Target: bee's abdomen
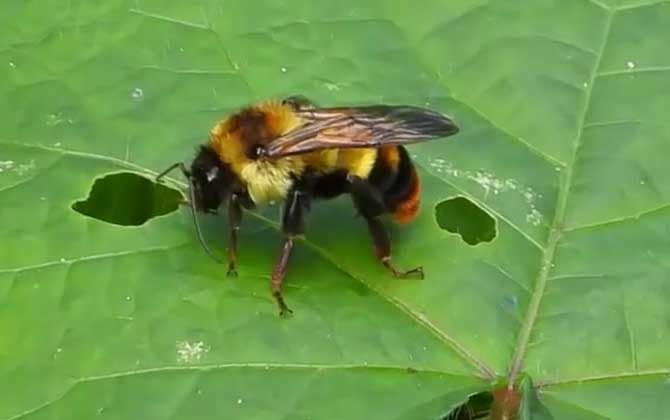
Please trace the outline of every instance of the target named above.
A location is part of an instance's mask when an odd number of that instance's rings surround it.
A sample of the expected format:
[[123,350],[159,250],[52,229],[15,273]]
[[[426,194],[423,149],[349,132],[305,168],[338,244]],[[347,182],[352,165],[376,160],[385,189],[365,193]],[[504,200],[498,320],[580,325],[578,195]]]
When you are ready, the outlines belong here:
[[407,223],[413,220],[418,213],[420,202],[420,181],[417,173],[405,148],[401,146],[389,146],[381,149],[369,178],[370,182],[380,190],[386,206],[397,223]]

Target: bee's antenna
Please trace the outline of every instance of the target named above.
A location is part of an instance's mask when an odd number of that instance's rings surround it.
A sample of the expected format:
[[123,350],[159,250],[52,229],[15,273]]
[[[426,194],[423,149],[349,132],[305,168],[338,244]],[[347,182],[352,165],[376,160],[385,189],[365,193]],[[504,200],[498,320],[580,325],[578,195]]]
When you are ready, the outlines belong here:
[[160,173],[155,178],[156,182],[158,182],[166,175],[178,167],[180,168],[182,172],[187,178],[189,177],[189,173],[182,162],[176,162]]
[[195,205],[195,194],[193,182],[189,172],[185,168],[183,164],[180,164],[181,168],[184,174],[188,181],[189,187],[189,192],[191,204],[190,207],[194,225],[196,230],[197,236],[203,250],[214,260],[219,263],[223,263],[223,261],[212,252],[206,244],[200,228],[197,216]]
[[195,190],[191,174],[185,166],[183,162],[176,162],[160,173],[156,177],[156,182],[160,182],[160,179],[175,169],[179,168],[188,182],[189,190],[189,195],[191,212],[198,239],[204,251],[213,259],[219,263],[224,262],[212,252],[206,244],[199,225],[195,205]]

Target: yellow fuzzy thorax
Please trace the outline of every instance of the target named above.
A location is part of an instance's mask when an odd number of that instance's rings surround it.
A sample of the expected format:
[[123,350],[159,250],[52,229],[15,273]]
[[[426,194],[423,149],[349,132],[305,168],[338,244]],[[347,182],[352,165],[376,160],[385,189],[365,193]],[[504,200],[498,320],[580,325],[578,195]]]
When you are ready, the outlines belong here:
[[[252,200],[258,205],[265,202],[283,200],[289,192],[295,177],[299,177],[308,167],[318,172],[327,173],[340,168],[365,179],[372,169],[377,155],[376,149],[325,150],[272,160],[259,160],[251,159],[246,156],[238,133],[233,126],[233,116],[225,119],[216,124],[210,135],[210,144],[223,162],[228,163],[246,187]],[[271,138],[276,138],[300,127],[303,123],[290,106],[275,102],[262,102],[251,107],[265,114],[264,127]]]
[[283,200],[291,188],[293,181],[292,175],[303,173],[304,166],[300,160],[289,158],[285,158],[274,162],[264,161],[254,161],[244,165],[239,175],[246,184],[251,199],[258,204],[278,200]]

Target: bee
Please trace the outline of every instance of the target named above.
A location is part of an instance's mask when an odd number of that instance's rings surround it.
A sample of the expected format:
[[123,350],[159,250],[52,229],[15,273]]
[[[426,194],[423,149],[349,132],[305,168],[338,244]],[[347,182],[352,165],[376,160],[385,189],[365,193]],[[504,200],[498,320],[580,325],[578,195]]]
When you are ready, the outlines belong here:
[[206,253],[220,261],[207,246],[198,223],[196,212],[216,213],[220,207],[227,206],[229,232],[228,255],[228,275],[237,275],[238,234],[243,212],[272,201],[283,202],[281,229],[284,235],[281,250],[272,270],[270,284],[272,295],[278,304],[280,316],[292,313],[282,295],[282,284],[296,237],[304,234],[306,218],[313,200],[333,198],[343,194],[350,195],[356,212],[366,221],[378,261],[395,277],[417,276],[423,279],[423,268],[419,267],[404,271],[396,268],[391,262],[391,249],[389,236],[380,218],[389,214],[399,225],[412,221],[418,213],[420,200],[420,184],[418,175],[404,145],[454,135],[460,130],[450,117],[428,109],[411,106],[377,105],[367,106],[320,108],[302,96],[292,96],[282,100],[260,102],[246,107],[217,123],[210,132],[209,141],[200,147],[189,168],[182,162],[175,163],[157,176],[157,181],[178,167],[188,181],[190,205],[197,237]]

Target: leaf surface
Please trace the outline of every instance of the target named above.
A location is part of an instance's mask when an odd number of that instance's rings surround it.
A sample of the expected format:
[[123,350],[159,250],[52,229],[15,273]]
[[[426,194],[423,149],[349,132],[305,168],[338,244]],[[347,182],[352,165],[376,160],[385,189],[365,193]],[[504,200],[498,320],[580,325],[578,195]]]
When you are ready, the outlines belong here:
[[[670,55],[662,53],[670,36],[670,3],[610,0],[422,2],[289,2],[43,1],[3,2],[0,36],[0,271],[0,419],[64,418],[333,418],[440,418],[474,392],[490,389],[497,378],[515,381],[523,374],[532,376],[538,398],[532,409],[538,418],[609,419],[661,418],[670,408],[666,395],[670,376],[670,177],[666,162],[670,152]],[[86,198],[96,178],[127,170],[149,177],[176,160],[189,160],[216,120],[248,102],[300,93],[324,105],[400,103],[431,107],[454,116],[462,130],[457,137],[410,147],[423,183],[422,214],[413,225],[392,230],[395,263],[402,267],[425,266],[425,281],[394,281],[374,260],[367,233],[346,199],[316,205],[310,217],[307,238],[296,247],[284,293],[296,316],[280,320],[268,290],[268,275],[280,243],[276,209],[244,219],[238,279],[231,279],[199,250],[186,209],[156,218],[141,226],[120,227],[73,212],[72,204]],[[473,246],[439,227],[434,210],[441,201],[458,196],[467,197],[496,219],[496,239]],[[208,242],[224,251],[225,218],[206,218]]]

